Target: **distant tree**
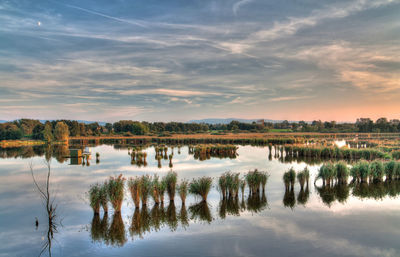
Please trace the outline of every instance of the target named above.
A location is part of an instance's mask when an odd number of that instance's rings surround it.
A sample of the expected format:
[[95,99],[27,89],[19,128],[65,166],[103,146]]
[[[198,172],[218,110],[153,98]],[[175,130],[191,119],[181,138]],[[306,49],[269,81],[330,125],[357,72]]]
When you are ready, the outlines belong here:
[[79,123],[76,121],[72,121],[70,131],[70,136],[79,136],[80,134],[80,130]]
[[110,135],[111,131],[112,133],[113,125],[111,123],[107,123],[106,122],[105,127]]
[[41,123],[39,124],[37,124],[34,128],[32,132],[32,137],[33,139],[42,140],[44,139],[43,134],[44,129],[44,125]]
[[48,142],[50,142],[54,139],[52,131],[52,127],[51,123],[47,121],[44,127],[43,134],[43,139]]
[[54,133],[55,138],[59,141],[67,141],[69,137],[69,130],[67,125],[63,122],[57,122]]

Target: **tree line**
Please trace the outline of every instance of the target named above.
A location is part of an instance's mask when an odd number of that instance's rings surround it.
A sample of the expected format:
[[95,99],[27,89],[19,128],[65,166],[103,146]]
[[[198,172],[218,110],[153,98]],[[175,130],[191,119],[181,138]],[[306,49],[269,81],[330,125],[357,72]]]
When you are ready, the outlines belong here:
[[283,121],[274,123],[261,121],[250,123],[245,123],[237,121],[233,121],[228,124],[185,123],[181,122],[143,122],[128,120],[123,120],[113,123],[107,123],[103,125],[96,122],[87,124],[73,120],[57,120],[42,122],[38,120],[30,119],[22,119],[0,124],[0,140],[15,140],[23,138],[29,138],[48,141],[55,140],[64,140],[69,136],[95,136],[115,134],[128,136],[133,135],[167,135],[170,133],[199,133],[210,132],[214,133],[233,132],[266,132],[270,131],[305,132],[337,133],[344,132],[400,132],[400,121],[396,119],[390,121],[386,118],[379,118],[375,122],[369,118],[360,118],[354,123],[338,123],[334,121],[327,122],[317,121],[307,122],[303,121],[295,122]]

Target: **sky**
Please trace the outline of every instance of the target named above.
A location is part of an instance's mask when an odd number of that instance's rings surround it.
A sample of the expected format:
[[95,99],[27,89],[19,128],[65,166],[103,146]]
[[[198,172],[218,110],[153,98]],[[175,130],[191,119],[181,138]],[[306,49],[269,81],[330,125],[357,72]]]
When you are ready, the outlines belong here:
[[0,0],[0,121],[22,118],[53,119],[73,119],[97,121],[117,121],[123,119],[154,121],[184,121],[207,118],[259,118],[283,120],[319,120],[354,121],[360,117],[400,119],[400,0],[137,0],[34,0]]

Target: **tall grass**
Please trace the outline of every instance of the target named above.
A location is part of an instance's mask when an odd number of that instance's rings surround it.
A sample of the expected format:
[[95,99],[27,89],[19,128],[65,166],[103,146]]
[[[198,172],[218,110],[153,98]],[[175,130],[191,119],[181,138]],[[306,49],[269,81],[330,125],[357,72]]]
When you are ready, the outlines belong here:
[[110,177],[107,183],[107,189],[108,197],[113,207],[115,212],[120,212],[124,196],[124,185],[125,177],[124,179],[121,173],[118,177]]
[[289,189],[289,185],[292,189],[294,186],[295,181],[296,177],[296,173],[292,166],[288,171],[284,173],[283,178],[283,179],[285,186],[285,187],[287,191]]
[[100,212],[100,194],[101,186],[97,183],[95,184],[90,186],[89,193],[90,206],[92,207],[94,214],[99,214]]
[[335,175],[338,182],[342,184],[347,183],[347,180],[350,174],[349,170],[346,163],[342,161],[341,161],[335,164],[335,171],[336,169]]
[[141,191],[141,196],[142,206],[146,206],[147,205],[147,201],[152,191],[152,181],[149,175],[142,175],[142,176],[140,180],[141,187],[140,185]]
[[307,167],[305,167],[302,171],[297,174],[297,179],[299,182],[301,189],[304,189],[304,186],[306,182],[308,186],[309,176],[309,171]]
[[177,177],[177,173],[172,171],[169,171],[165,177],[166,190],[168,194],[170,201],[174,201],[174,199],[176,191]]
[[193,179],[189,186],[189,193],[196,195],[201,196],[203,202],[207,201],[207,197],[212,185],[212,178],[210,177],[200,177],[202,178],[194,179]]
[[159,204],[160,202],[160,191],[161,183],[157,174],[155,174],[152,181],[151,186],[152,187],[151,190],[150,194],[153,199],[155,204]]
[[141,191],[141,181],[140,177],[136,177],[134,178],[130,178],[128,181],[128,188],[130,192],[132,199],[136,208],[138,208],[140,207]]
[[369,168],[370,180],[379,181],[383,181],[383,177],[385,173],[385,169],[383,163],[379,161],[374,161],[370,163]]
[[317,178],[316,176],[316,180],[320,178],[323,180],[323,185],[327,185],[326,184],[330,185],[332,183],[333,185],[334,180],[336,177],[336,170],[334,165],[330,162],[326,163],[325,163],[319,168]]
[[265,186],[267,182],[269,176],[267,172],[259,171],[256,169],[253,171],[249,171],[245,176],[246,181],[249,187],[250,194],[255,194],[260,192],[260,186],[265,192]]
[[186,180],[182,180],[179,184],[177,188],[178,190],[178,192],[182,202],[182,205],[186,205],[185,204],[186,197],[189,189],[189,182]]

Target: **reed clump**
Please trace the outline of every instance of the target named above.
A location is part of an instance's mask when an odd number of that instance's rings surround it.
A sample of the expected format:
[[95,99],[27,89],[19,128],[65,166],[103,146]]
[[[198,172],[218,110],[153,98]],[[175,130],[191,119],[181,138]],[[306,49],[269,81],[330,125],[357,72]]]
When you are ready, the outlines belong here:
[[165,177],[166,190],[169,197],[170,201],[174,201],[174,199],[176,191],[177,177],[177,173],[172,171],[169,171]]
[[178,193],[181,199],[182,203],[182,205],[185,205],[185,203],[189,188],[189,181],[185,180],[182,180],[177,187]]
[[385,169],[383,163],[379,161],[374,161],[370,163],[369,168],[370,181],[383,181],[383,177],[385,173]]
[[121,211],[122,204],[124,196],[124,185],[125,177],[124,179],[121,173],[119,176],[115,177],[110,177],[107,183],[107,191],[108,197],[113,207],[115,212],[117,212],[117,213]]
[[90,186],[89,193],[90,206],[91,206],[95,215],[100,213],[100,194],[101,186],[97,183],[95,184]]
[[329,184],[327,185],[333,184],[334,180],[336,177],[336,170],[334,165],[330,162],[326,163],[325,163],[319,168],[317,178],[316,176],[316,180],[320,178],[322,179],[324,185]]
[[147,205],[147,201],[151,193],[152,189],[152,180],[150,176],[148,175],[142,175],[140,179],[140,183],[141,195],[142,206],[146,206]]
[[292,188],[294,187],[295,180],[296,178],[296,174],[295,170],[291,167],[288,171],[284,173],[283,178],[283,179],[285,186],[286,190],[290,189],[289,188],[289,187]]
[[256,168],[254,171],[249,171],[245,176],[246,181],[248,185],[250,194],[255,194],[260,192],[260,188],[262,188],[263,191],[265,191],[265,187],[269,176],[267,172],[262,171],[258,171]]
[[139,208],[140,206],[141,194],[141,181],[140,177],[136,177],[134,178],[130,178],[128,181],[128,188],[130,192],[132,199],[136,208]]
[[204,176],[204,177],[193,179],[189,186],[189,193],[199,196],[201,196],[202,200],[202,201],[206,202],[207,201],[207,197],[212,185],[212,179],[213,178]]
[[305,167],[304,169],[297,174],[297,179],[299,182],[301,189],[304,189],[304,185],[307,184],[308,187],[309,179],[309,175],[310,177],[308,167]]
[[349,170],[346,163],[342,161],[341,161],[335,164],[335,175],[338,182],[342,184],[347,183],[347,180],[350,174]]

